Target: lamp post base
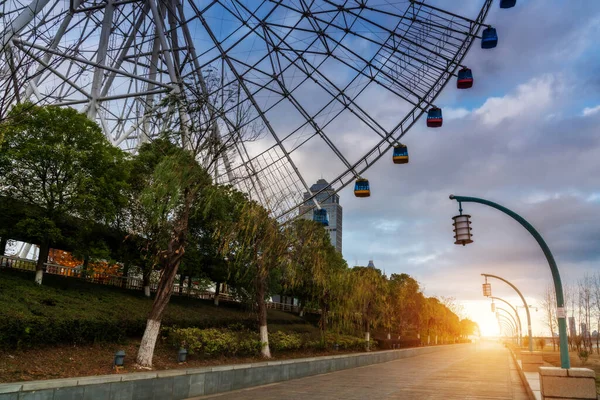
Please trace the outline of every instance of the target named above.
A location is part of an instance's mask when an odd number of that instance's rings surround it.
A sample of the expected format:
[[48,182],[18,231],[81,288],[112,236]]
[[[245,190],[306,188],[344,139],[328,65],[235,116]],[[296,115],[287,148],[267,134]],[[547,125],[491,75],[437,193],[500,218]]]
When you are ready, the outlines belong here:
[[593,370],[584,368],[574,368],[566,369],[555,367],[540,367],[539,371],[541,395],[542,400],[547,399],[567,399],[596,400],[597,398],[595,379],[595,373]]

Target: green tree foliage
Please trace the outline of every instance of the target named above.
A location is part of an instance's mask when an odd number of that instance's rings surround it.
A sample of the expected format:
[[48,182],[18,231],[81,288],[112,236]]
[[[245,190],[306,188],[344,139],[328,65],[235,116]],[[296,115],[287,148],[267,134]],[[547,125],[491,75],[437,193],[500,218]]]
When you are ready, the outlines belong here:
[[384,312],[384,308],[387,292],[385,276],[378,269],[371,267],[354,267],[352,270],[353,284],[353,290],[351,294],[354,307],[360,314],[366,342],[369,343],[371,329],[381,323]]
[[195,216],[206,215],[210,212],[205,206],[210,203],[206,200],[211,184],[210,178],[206,172],[197,162],[193,153],[177,146],[167,139],[160,139],[141,146],[138,158],[134,161],[135,171],[134,178],[139,183],[133,187],[131,194],[131,210],[129,214],[132,222],[131,228],[136,236],[141,239],[142,258],[147,269],[161,269],[161,277],[152,309],[149,315],[148,322],[137,357],[137,363],[147,368],[152,365],[153,352],[160,329],[161,320],[172,293],[175,278],[185,253],[189,231],[189,223]]
[[[4,138],[0,153],[0,195],[14,198],[37,207],[28,217],[20,221],[18,228],[28,232],[29,236],[35,238],[40,246],[40,253],[37,267],[36,282],[41,283],[43,266],[47,259],[49,248],[52,242],[62,239],[61,222],[68,218],[78,218],[83,232],[90,229],[90,224],[98,223],[109,224],[114,220],[124,200],[122,194],[126,186],[127,163],[124,153],[110,144],[103,135],[98,125],[73,109],[50,106],[41,107],[25,103],[14,107],[5,123],[0,124],[0,133]],[[89,241],[89,235],[81,234],[76,246],[84,254],[90,254],[92,249],[104,246]]]
[[236,271],[241,281],[252,282],[248,289],[254,296],[254,305],[258,312],[259,331],[262,348],[261,355],[265,358],[271,358],[268,337],[268,332],[266,314],[266,297],[269,293],[269,288],[272,283],[279,280],[279,275],[289,261],[289,241],[285,234],[279,227],[276,221],[270,217],[265,209],[253,201],[248,201],[240,204],[239,219],[230,224],[224,226],[220,233],[222,254],[228,257],[230,263]]
[[321,224],[309,220],[299,219],[288,225],[287,231],[290,242],[290,264],[283,277],[284,285],[288,287],[290,292],[299,297],[303,307],[308,304],[317,307],[321,310],[320,327],[323,335],[326,331],[328,318],[333,305],[342,300],[343,287],[340,274],[345,272],[347,265],[341,254],[337,252],[330,242],[329,236]]
[[[232,224],[238,217],[241,209],[238,205],[246,203],[246,196],[230,186],[211,186],[204,197],[203,209],[211,212],[196,213],[190,220],[189,241],[184,259],[181,268],[181,273],[196,276],[206,277],[215,283],[216,292],[214,303],[218,306],[220,288],[224,284],[231,284],[235,287],[243,289],[245,285],[236,281],[237,276],[227,256],[222,254],[220,250],[220,243],[216,233],[223,226]],[[245,293],[241,290],[240,294]]]

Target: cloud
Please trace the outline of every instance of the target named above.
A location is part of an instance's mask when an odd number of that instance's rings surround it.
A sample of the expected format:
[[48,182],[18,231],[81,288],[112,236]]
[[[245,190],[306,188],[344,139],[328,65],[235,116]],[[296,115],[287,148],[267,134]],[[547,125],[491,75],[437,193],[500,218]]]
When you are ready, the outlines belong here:
[[546,75],[534,78],[527,82],[518,86],[515,92],[506,95],[502,97],[492,97],[486,100],[484,104],[473,112],[475,115],[481,118],[484,124],[492,126],[497,125],[507,118],[513,118],[525,115],[536,115],[547,108],[553,102],[552,98],[556,96],[559,89],[556,84],[556,79],[551,75]]
[[465,108],[458,108],[446,107],[443,111],[443,115],[445,120],[461,119],[470,114],[469,110]]
[[599,112],[600,112],[600,105],[598,105],[594,107],[587,107],[583,109],[582,114],[584,117],[593,115]]

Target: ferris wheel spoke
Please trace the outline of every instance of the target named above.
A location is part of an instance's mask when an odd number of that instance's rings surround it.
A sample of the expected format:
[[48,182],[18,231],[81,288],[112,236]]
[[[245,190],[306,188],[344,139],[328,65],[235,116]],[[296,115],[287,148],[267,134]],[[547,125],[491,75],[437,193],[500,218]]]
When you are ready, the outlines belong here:
[[255,109],[260,115],[263,123],[280,148],[286,156],[287,161],[292,165],[294,171],[301,181],[306,190],[310,191],[310,190],[304,179],[300,174],[296,166],[287,152],[285,148],[266,117],[254,99],[251,94],[243,80],[240,78],[239,74],[232,63],[224,52],[222,47],[219,43],[209,25],[208,25],[204,16],[200,15],[199,18],[204,28],[228,65],[229,68],[238,80],[246,96],[249,98]]
[[[403,52],[399,46],[391,48],[384,42],[380,43],[364,35],[358,34],[360,33],[355,33],[355,36],[360,37],[365,40],[389,49],[391,51],[395,53],[400,53],[406,56],[410,59],[413,59],[418,62],[422,65],[425,64],[431,67],[433,67],[443,72],[448,66],[443,64],[439,65],[424,61],[422,58],[416,57],[406,52]],[[389,31],[392,38],[396,38],[397,34],[393,31]],[[339,29],[343,29],[343,27],[332,24],[330,25]],[[411,44],[416,44],[420,46],[422,45],[413,41]],[[410,65],[414,65],[412,62],[408,61],[407,64]],[[423,55],[424,57],[428,57],[427,55]],[[409,93],[413,91],[410,89]],[[402,38],[403,40],[406,38]],[[417,98],[419,97],[417,94]]]
[[[67,0],[5,0],[0,7],[0,51],[13,57],[0,57],[0,116],[4,116],[12,104],[29,99],[38,103],[75,106],[96,120],[114,144],[131,150],[165,130],[188,131],[176,142],[195,148],[200,162],[218,182],[233,184],[282,218],[291,217],[303,202],[303,191],[316,200],[294,161],[315,143],[334,153],[330,190],[336,193],[362,174],[408,132],[456,72],[482,26],[492,0],[485,0],[475,20],[418,1],[402,4],[384,0],[375,6],[364,1],[317,0],[215,0],[201,4],[193,0],[174,0],[73,2],[70,10]],[[350,158],[333,133],[344,117],[350,117],[373,145]],[[376,118],[374,103],[365,100],[373,93],[385,93],[397,102],[399,111],[409,106],[409,111],[393,120]],[[257,145],[244,142],[249,136],[261,140]],[[277,115],[283,111],[288,113],[284,124]],[[209,137],[212,144],[200,145]]]

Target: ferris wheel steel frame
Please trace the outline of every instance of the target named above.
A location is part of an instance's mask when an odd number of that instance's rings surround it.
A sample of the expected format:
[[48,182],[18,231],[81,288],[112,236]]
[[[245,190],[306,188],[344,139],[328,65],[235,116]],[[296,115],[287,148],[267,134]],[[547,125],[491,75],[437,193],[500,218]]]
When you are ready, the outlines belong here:
[[[459,51],[443,73],[432,87],[420,104],[414,107],[396,127],[361,159],[352,165],[352,170],[356,170],[363,162],[365,166],[358,170],[359,175],[365,172],[372,165],[382,157],[394,145],[389,143],[389,139],[393,138],[395,142],[399,141],[425,112],[423,105],[427,105],[432,104],[441,92],[448,82],[456,73],[472,44],[488,13],[493,0],[486,0],[477,18],[463,44],[463,48]],[[306,201],[314,199],[317,195],[330,189],[334,184],[339,182],[339,187],[330,194],[328,198],[335,194],[352,182],[352,179],[346,179],[351,171],[346,171],[330,182],[329,186],[313,194]],[[291,209],[278,216],[280,217],[292,211]],[[426,5],[420,2],[413,1],[411,2],[422,5]],[[399,131],[400,132],[394,139],[393,135]],[[371,155],[375,156],[370,162],[369,159]],[[430,97],[429,101],[425,100]],[[443,82],[440,81],[445,78]],[[403,126],[407,123],[406,127]]]
[[[485,0],[475,20],[414,0],[400,13],[368,6],[367,1],[357,1],[355,6],[348,6],[349,1],[321,0],[330,10],[303,0],[278,1],[264,0],[253,11],[240,0],[212,0],[201,10],[194,1],[173,0],[91,0],[92,6],[85,6],[86,0],[69,0],[69,10],[60,10],[61,0],[33,0],[8,12],[18,14],[16,18],[2,14],[6,22],[0,36],[0,61],[6,59],[4,70],[0,64],[0,87],[5,89],[0,111],[6,110],[10,104],[34,97],[39,101],[64,106],[82,105],[87,116],[98,121],[109,140],[117,147],[136,139],[138,144],[152,139],[152,118],[159,119],[164,126],[175,123],[180,125],[182,146],[191,147],[189,96],[207,99],[201,127],[223,149],[212,163],[215,181],[233,183],[252,195],[283,221],[309,201],[319,210],[323,192],[331,197],[363,174],[403,137],[435,100],[458,69],[482,26],[493,0]],[[317,135],[346,168],[322,190],[312,193],[291,155]],[[381,139],[355,162],[350,162],[324,131],[344,112],[350,113]],[[392,129],[386,129],[356,102],[359,97],[373,83],[413,107]],[[281,137],[266,114],[284,102],[292,106],[305,122]],[[276,143],[253,156],[238,132],[258,121]],[[306,82],[311,82],[331,97],[319,110],[311,113],[294,93]],[[206,16],[216,4],[241,24],[225,37],[218,38]],[[234,49],[252,35],[263,41],[266,53],[252,64],[232,55]],[[320,69],[329,58],[356,74],[348,83],[338,85]],[[286,206],[273,206],[271,192],[285,195],[289,182],[300,186],[310,194],[309,198],[297,201],[286,200]],[[198,21],[212,42],[200,54],[196,49],[190,23]],[[364,57],[344,42],[349,34],[377,48],[371,57]],[[202,68],[211,68],[221,62],[221,83],[210,89]],[[230,114],[243,104],[250,104],[253,116],[242,124],[231,119]],[[267,19],[282,9],[300,17],[292,26]],[[352,28],[357,24],[367,24],[383,31],[386,37],[370,36]],[[398,19],[393,29],[365,16],[367,12]],[[280,97],[267,107],[259,104],[256,99],[262,90]],[[315,35],[303,48],[289,44],[297,33]],[[116,79],[130,79],[125,93],[112,94]],[[289,87],[284,73],[297,70],[305,75]],[[70,46],[59,48],[62,39],[79,31],[82,36]],[[49,94],[41,92],[38,86],[54,79],[60,82]],[[237,90],[237,103],[224,100],[225,90]],[[258,73],[270,78],[260,84],[248,77]],[[26,83],[19,87],[19,68],[26,68]],[[97,49],[87,50],[83,40],[97,40]],[[118,115],[109,102],[125,100]],[[38,24],[28,31],[29,41],[19,36],[34,21]],[[257,15],[264,3],[273,5],[266,15]],[[369,81],[353,94],[349,93],[362,79]],[[115,16],[129,22],[123,28],[115,24]],[[123,44],[111,43],[118,29]],[[270,71],[262,70],[260,66],[268,58]],[[236,162],[229,159],[227,147],[234,152]],[[317,41],[324,50],[311,50]],[[228,40],[244,28],[237,40]],[[327,121],[319,122],[328,108]],[[85,21],[81,18],[71,24],[77,15],[85,15]],[[105,11],[100,18],[94,13],[99,10]],[[185,5],[193,12],[186,17]],[[51,40],[46,36],[52,29],[54,34]],[[220,95],[221,103],[210,101]],[[130,6],[126,14],[120,6]],[[281,183],[274,174],[284,176]],[[164,104],[170,97],[177,101]],[[21,4],[21,0],[12,0],[12,4]],[[308,127],[312,133],[301,134]],[[15,95],[10,98],[11,84]],[[341,14],[344,25],[337,20]],[[291,146],[284,142],[296,140]],[[299,25],[308,21],[308,27]]]

